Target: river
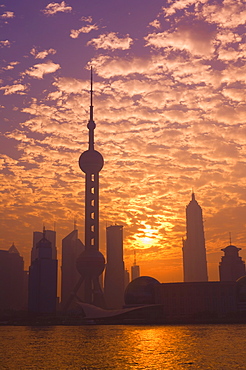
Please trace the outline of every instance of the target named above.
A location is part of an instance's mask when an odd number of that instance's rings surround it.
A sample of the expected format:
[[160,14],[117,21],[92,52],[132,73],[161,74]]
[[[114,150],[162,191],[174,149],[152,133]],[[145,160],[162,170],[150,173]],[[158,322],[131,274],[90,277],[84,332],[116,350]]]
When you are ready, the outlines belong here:
[[67,369],[78,370],[141,370],[145,369],[160,370],[166,369],[171,370],[193,370],[204,369],[219,370],[246,369],[246,325],[178,325],[162,326],[110,325],[66,326],[33,327],[17,326],[0,326],[0,369],[22,370],[31,369],[51,370],[56,369],[63,370]]

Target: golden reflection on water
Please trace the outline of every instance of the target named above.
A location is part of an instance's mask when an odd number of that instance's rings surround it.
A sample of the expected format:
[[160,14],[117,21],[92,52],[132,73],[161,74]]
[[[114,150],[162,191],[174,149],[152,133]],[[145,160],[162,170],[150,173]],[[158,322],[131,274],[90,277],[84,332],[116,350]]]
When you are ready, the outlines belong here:
[[56,327],[0,327],[1,344],[0,349],[0,369],[20,370],[33,369],[51,370],[55,369],[92,370],[142,370],[146,369],[159,370],[165,369],[170,370],[182,369],[229,370],[236,369],[245,370],[246,351],[245,347],[246,329],[245,325],[157,326],[100,326],[96,326]]

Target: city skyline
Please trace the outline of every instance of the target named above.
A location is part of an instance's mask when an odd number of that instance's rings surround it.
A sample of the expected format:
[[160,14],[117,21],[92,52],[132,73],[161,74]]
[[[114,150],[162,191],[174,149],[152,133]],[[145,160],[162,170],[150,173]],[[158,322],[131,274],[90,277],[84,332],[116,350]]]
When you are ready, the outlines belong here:
[[243,41],[245,6],[242,1],[219,1],[215,4],[209,1],[158,1],[154,3],[134,1],[130,3],[109,1],[102,4],[78,4],[74,1],[54,3],[44,2],[31,4],[25,0],[20,4],[10,0],[1,6],[2,39],[1,44],[4,61],[1,77],[2,81],[1,162],[1,216],[0,249],[7,249],[14,241],[28,268],[33,231],[42,229],[43,223],[48,230],[56,223],[58,257],[61,261],[61,241],[71,230],[75,218],[80,235],[84,241],[84,180],[78,165],[78,159],[82,148],[86,147],[90,81],[89,70],[92,64],[94,72],[94,116],[98,125],[96,148],[105,158],[105,166],[100,178],[100,250],[105,255],[106,224],[120,224],[124,226],[124,260],[129,270],[136,249],[142,275],[150,275],[163,282],[182,281],[182,239],[185,235],[185,208],[193,189],[203,210],[209,280],[219,280],[218,266],[221,256],[221,249],[229,245],[229,232],[232,232],[232,244],[242,249],[241,257],[246,260],[245,195],[245,104],[244,100],[245,48]]

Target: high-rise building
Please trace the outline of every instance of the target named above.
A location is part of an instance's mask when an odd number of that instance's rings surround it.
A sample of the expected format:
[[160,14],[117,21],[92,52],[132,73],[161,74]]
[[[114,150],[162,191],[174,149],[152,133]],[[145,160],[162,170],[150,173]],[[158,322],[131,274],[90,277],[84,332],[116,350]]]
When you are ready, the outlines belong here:
[[202,210],[195,198],[195,194],[192,192],[192,199],[186,208],[186,240],[183,241],[183,260],[184,282],[191,282],[208,281],[207,267],[206,254],[204,232]]
[[130,275],[128,269],[127,271],[127,267],[124,272],[124,288],[125,290],[128,285],[130,281]]
[[132,281],[137,278],[140,277],[140,267],[141,266],[137,265],[136,258],[136,251],[134,251],[134,262],[132,267],[131,265],[131,281]]
[[[56,239],[56,232],[52,230],[46,230],[45,233],[45,238],[51,242],[52,252],[52,259],[56,260],[57,258]],[[31,252],[31,262],[35,260],[37,257],[38,253],[37,248],[37,244],[43,237],[43,232],[40,232],[36,231],[34,232],[33,233],[33,246]]]
[[28,299],[28,309],[30,313],[41,314],[56,313],[57,297],[57,260],[52,259],[52,244],[45,236],[45,230],[44,230],[42,239],[36,244],[37,255],[36,259],[32,261],[29,271]]
[[[85,174],[85,251],[81,253],[77,260],[76,266],[81,276],[74,290],[75,296],[81,285],[84,284],[84,299],[86,303],[93,304],[97,306],[104,306],[105,304],[99,277],[103,273],[105,265],[105,258],[99,250],[99,173],[103,167],[104,163],[102,155],[94,149],[94,132],[96,125],[93,118],[93,109],[92,68],[91,71],[91,92],[90,117],[87,126],[89,133],[89,149],[82,153],[79,159],[79,164],[80,168]],[[68,309],[72,301],[73,300],[69,300],[64,309]]]
[[[76,264],[77,259],[84,250],[84,245],[78,237],[78,231],[79,230],[75,229],[65,237],[62,241],[62,256],[61,279],[61,300],[62,308],[64,308],[72,294],[74,289],[76,285],[79,280],[80,276],[79,272],[77,271]],[[82,284],[76,294],[79,300],[84,300],[83,293],[83,287]]]
[[121,308],[124,303],[124,273],[123,248],[123,226],[119,225],[112,225],[106,228],[106,237],[107,259],[104,284],[104,292],[106,304],[108,308],[113,309]]
[[223,249],[221,250],[224,252],[224,256],[222,256],[221,261],[219,264],[219,269],[220,281],[235,281],[239,278],[245,275],[246,275],[245,264],[245,263],[239,255],[239,251],[242,249],[235,246],[230,244],[230,245]]
[[14,244],[7,250],[0,250],[0,310],[4,310],[8,309],[13,310],[20,310],[26,308],[27,288],[25,284],[26,280],[26,273],[24,270],[24,262],[23,257],[21,257],[17,249]]

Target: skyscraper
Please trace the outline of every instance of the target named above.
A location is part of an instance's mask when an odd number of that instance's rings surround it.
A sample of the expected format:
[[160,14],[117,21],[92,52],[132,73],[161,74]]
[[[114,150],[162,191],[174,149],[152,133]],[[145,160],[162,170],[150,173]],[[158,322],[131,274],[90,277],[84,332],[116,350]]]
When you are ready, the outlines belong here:
[[119,225],[112,225],[106,228],[107,256],[107,261],[105,275],[104,293],[107,307],[113,309],[121,308],[124,303],[124,273],[123,248],[123,226]]
[[38,242],[36,246],[37,252],[37,258],[33,260],[29,269],[28,303],[29,312],[39,314],[56,313],[57,293],[57,260],[52,259],[52,245],[50,241],[45,237],[45,231],[44,229],[42,239]]
[[[93,117],[93,109],[92,68],[91,71],[91,91],[90,118],[87,127],[89,131],[89,149],[82,153],[79,159],[79,164],[80,168],[85,174],[85,251],[81,253],[77,260],[76,266],[81,276],[73,291],[75,295],[84,281],[84,299],[86,303],[102,306],[104,305],[104,298],[101,286],[99,281],[99,277],[103,272],[105,265],[105,258],[99,250],[99,173],[103,167],[104,163],[102,155],[94,149],[94,131],[96,126]],[[70,299],[66,305],[66,309],[70,306],[71,301]]]
[[183,262],[184,278],[184,282],[191,282],[208,281],[207,268],[206,254],[204,232],[202,210],[195,198],[195,194],[192,192],[192,199],[186,208],[186,240],[183,241]]
[[[79,230],[75,229],[65,237],[62,241],[62,256],[61,279],[61,299],[62,307],[64,308],[70,297],[74,289],[76,284],[79,280],[80,276],[79,272],[77,271],[76,264],[77,259],[84,250],[84,246],[80,239],[78,239],[78,231]],[[83,292],[82,290],[83,286],[81,286],[76,295],[81,300],[83,300]]]
[[[56,239],[56,232],[52,230],[45,230],[45,238],[51,242],[52,254],[52,259],[56,260],[57,258]],[[37,248],[37,244],[43,237],[43,232],[40,232],[36,231],[34,232],[33,233],[33,245],[31,253],[31,261],[34,261],[37,257],[38,253]]]
[[235,246],[230,244],[230,245],[223,249],[221,250],[224,252],[224,256],[222,256],[221,261],[219,265],[219,269],[220,281],[235,281],[239,278],[245,275],[246,275],[245,264],[245,263],[239,255],[239,251],[242,249]]
[[24,262],[23,257],[21,257],[17,249],[13,243],[9,250],[0,250],[0,310],[10,309],[13,310],[18,310],[26,308],[26,304],[25,279]]
[[136,257],[136,251],[134,251],[134,262],[132,267],[131,265],[131,281],[132,281],[137,278],[140,277],[140,268],[138,264],[137,266]]

